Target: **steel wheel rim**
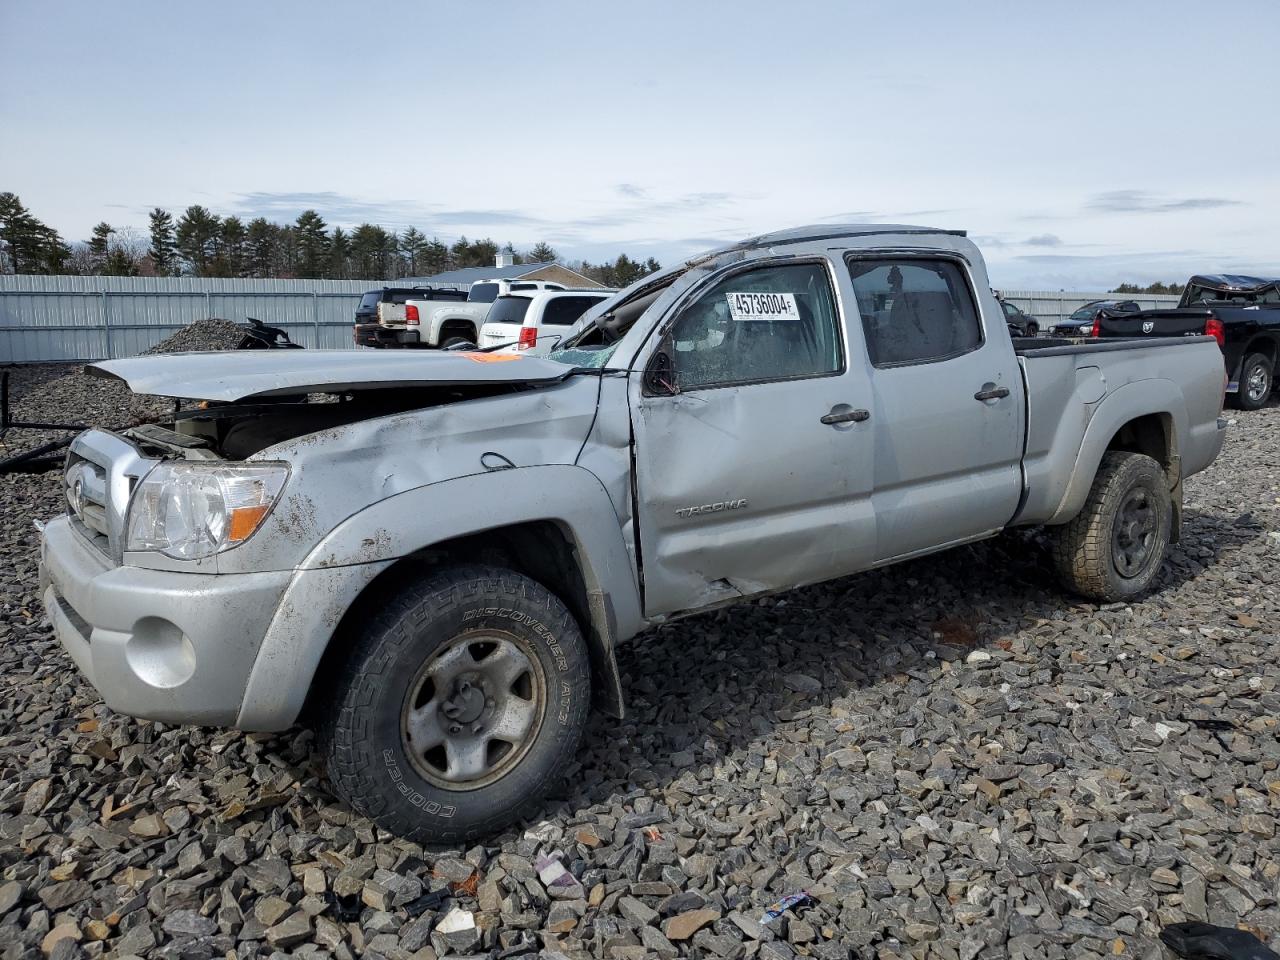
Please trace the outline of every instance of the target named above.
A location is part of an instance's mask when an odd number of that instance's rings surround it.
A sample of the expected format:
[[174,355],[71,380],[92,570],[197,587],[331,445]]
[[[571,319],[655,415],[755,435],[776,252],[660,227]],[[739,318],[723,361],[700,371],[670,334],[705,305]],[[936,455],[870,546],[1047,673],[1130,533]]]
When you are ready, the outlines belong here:
[[1251,400],[1257,401],[1265,398],[1267,391],[1269,379],[1265,367],[1259,363],[1251,372],[1248,381],[1248,393]]
[[1157,506],[1150,490],[1144,487],[1135,487],[1127,493],[1116,516],[1113,531],[1113,563],[1117,572],[1126,579],[1132,579],[1143,573],[1153,554],[1158,528]]
[[431,784],[450,790],[469,790],[483,787],[507,775],[523,758],[539,735],[546,696],[546,679],[538,657],[524,640],[504,631],[480,630],[460,634],[432,654],[419,669],[407,692],[401,714],[401,743],[416,771]]

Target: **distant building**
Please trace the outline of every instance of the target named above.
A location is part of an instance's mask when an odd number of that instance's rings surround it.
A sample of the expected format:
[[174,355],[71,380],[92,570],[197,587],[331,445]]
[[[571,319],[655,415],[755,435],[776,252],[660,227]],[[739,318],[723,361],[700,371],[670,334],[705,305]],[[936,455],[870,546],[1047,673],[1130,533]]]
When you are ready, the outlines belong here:
[[464,288],[476,281],[485,279],[540,280],[559,283],[572,288],[599,288],[605,285],[555,262],[514,264],[512,255],[508,253],[497,253],[495,265],[490,267],[470,267],[448,271],[431,276],[403,278],[395,282],[402,283],[442,285],[455,285]]

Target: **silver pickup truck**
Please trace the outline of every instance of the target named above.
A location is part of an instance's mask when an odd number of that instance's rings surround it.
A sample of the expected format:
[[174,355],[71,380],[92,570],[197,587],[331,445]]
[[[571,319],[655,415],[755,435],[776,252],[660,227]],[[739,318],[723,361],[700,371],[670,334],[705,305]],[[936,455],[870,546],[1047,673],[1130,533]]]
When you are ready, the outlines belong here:
[[1011,341],[976,246],[956,232],[882,225],[804,227],[754,238],[647,277],[592,310],[549,358],[479,352],[299,351],[161,356],[96,363],[90,370],[125,381],[134,392],[197,400],[168,423],[79,436],[65,464],[66,513],[43,527],[43,602],[58,637],[112,709],[146,718],[265,731],[313,724],[334,790],[389,831],[429,842],[483,836],[531,809],[574,756],[590,707],[621,716],[624,702],[614,648],[651,625],[742,599],[846,575],[991,536],[1010,526],[1047,525],[1065,588],[1098,601],[1130,599],[1150,587],[1179,528],[1183,479],[1211,464],[1223,443],[1223,372],[1218,345],[1209,337],[1076,343],[1043,338]]

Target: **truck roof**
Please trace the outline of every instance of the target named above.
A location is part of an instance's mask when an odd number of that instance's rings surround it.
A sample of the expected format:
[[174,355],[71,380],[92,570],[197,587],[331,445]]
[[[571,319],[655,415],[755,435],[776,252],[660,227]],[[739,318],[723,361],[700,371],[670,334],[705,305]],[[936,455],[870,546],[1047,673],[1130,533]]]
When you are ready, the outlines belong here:
[[834,223],[803,226],[763,234],[743,240],[729,249],[743,249],[814,240],[856,236],[879,235],[927,234],[966,237],[968,231],[946,229],[912,225],[881,223]]
[[1280,279],[1273,278],[1269,279],[1245,275],[1217,274],[1219,275],[1196,275],[1191,277],[1188,283],[1224,291],[1256,292],[1271,286],[1280,285]]

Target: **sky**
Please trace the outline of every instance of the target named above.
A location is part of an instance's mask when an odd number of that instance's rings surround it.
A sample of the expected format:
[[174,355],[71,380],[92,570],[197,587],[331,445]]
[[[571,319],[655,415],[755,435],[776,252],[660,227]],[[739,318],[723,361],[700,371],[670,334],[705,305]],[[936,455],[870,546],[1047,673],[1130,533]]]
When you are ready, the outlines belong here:
[[1204,4],[1173,2],[756,2],[384,2],[0,0],[0,184],[70,240],[85,240],[97,221],[144,229],[148,210],[203,204],[217,213],[284,220],[313,207],[332,225],[417,226],[430,235],[552,244],[566,260],[655,255],[662,263],[765,231],[818,222],[901,222],[966,230],[981,245],[997,288],[1093,290],[1219,271],[1280,275],[1280,58],[1271,54],[1280,25],[1277,0]]

